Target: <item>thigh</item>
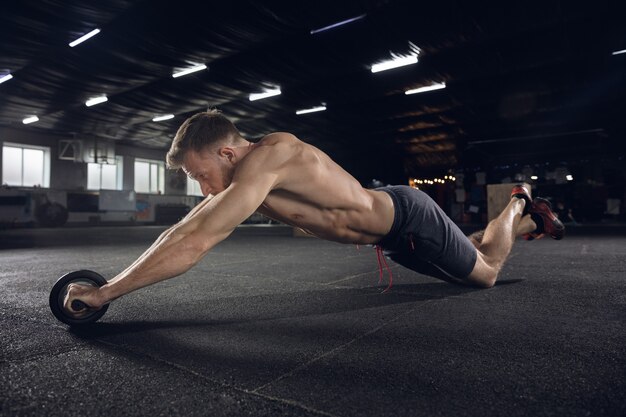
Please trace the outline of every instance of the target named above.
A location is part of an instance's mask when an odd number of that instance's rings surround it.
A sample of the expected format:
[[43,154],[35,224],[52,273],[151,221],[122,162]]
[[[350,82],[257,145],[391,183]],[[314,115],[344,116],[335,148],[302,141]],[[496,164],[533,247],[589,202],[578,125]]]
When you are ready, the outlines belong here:
[[429,196],[421,191],[406,187],[392,189],[397,194],[394,203],[397,210],[396,219],[400,218],[400,225],[394,235],[385,239],[379,243],[385,250],[385,255],[394,261],[414,271],[450,282],[463,282],[473,270],[476,259],[476,248],[457,226]]
[[385,255],[395,262],[418,273],[439,279],[448,282],[458,284],[463,284],[465,280],[454,275],[430,261],[419,257],[415,252],[407,251],[399,252],[389,251],[385,251]]
[[415,251],[418,257],[426,260],[436,268],[444,271],[448,275],[461,280],[466,279],[470,274],[475,266],[477,255],[477,250],[474,244],[430,197],[421,200],[420,210],[423,220],[411,225],[411,235],[415,236]]

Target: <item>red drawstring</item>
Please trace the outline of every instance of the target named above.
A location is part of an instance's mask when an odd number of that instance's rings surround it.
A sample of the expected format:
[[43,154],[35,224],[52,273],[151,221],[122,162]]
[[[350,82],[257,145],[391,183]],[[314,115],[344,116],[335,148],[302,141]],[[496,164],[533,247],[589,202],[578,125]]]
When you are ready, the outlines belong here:
[[380,246],[375,246],[376,253],[377,255],[377,259],[379,270],[379,284],[382,283],[382,278],[383,274],[381,260],[381,253]]
[[[389,274],[389,286],[381,293],[385,293],[390,290],[393,284],[393,276],[391,270],[388,265],[386,261],[385,257],[383,253],[383,247],[376,245],[375,247],[377,254],[377,258],[379,270],[379,285],[382,281],[383,271],[383,263]],[[382,258],[382,263],[381,261]]]
[[[384,293],[388,292],[392,287],[393,283],[393,275],[391,270],[387,263],[383,252],[383,248],[377,244],[375,247],[376,251],[379,270],[379,284],[382,283],[383,273],[383,264],[387,270],[389,274],[389,284],[383,292]],[[415,251],[415,246],[412,233],[408,234],[411,251]]]

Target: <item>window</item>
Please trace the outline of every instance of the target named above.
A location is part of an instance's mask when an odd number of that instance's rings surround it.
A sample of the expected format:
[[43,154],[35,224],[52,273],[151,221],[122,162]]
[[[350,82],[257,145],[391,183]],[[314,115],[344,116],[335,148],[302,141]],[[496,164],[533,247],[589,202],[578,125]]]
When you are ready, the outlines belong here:
[[201,188],[199,182],[190,178],[187,178],[187,195],[196,196],[203,196]]
[[19,186],[30,187],[37,186],[49,188],[50,179],[50,148],[19,144],[8,143],[4,143],[2,157],[2,184],[13,186]]
[[111,190],[122,190],[123,174],[123,156],[115,156],[115,164],[110,164],[88,163],[88,172],[87,189],[92,190],[106,189]]
[[165,170],[163,161],[136,159],[134,166],[135,176],[134,180],[135,184],[135,192],[140,193],[157,193],[164,194]]

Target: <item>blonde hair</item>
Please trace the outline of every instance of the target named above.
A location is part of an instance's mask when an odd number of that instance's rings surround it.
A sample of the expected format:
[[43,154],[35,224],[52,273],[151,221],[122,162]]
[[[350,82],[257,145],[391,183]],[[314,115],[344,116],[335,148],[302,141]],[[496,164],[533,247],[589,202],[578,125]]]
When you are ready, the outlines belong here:
[[198,113],[185,120],[179,128],[174,138],[170,148],[166,156],[167,167],[171,169],[177,169],[182,167],[184,158],[187,151],[192,150],[199,152],[208,146],[219,144],[235,144],[243,139],[234,124],[224,116],[216,108],[205,112]]

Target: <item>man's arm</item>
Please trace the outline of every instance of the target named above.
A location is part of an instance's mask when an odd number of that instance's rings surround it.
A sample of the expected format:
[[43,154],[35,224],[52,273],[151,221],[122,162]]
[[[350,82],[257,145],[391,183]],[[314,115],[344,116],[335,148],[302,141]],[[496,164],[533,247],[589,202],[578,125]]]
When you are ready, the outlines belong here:
[[157,247],[164,238],[179,224],[183,222],[188,221],[200,211],[214,196],[210,195],[203,200],[199,203],[176,225],[172,226],[163,232],[152,245],[149,249],[144,252],[141,256],[130,265],[121,273],[118,275],[122,275],[131,269],[137,264],[143,260],[153,249]]
[[258,208],[277,182],[277,175],[271,171],[254,175],[236,175],[229,187],[211,199],[201,202],[198,209],[193,211],[183,220],[162,234],[156,242],[134,263],[103,286],[94,294],[88,295],[85,289],[76,288],[70,292],[64,303],[66,308],[71,311],[69,307],[74,299],[80,299],[90,306],[97,308],[121,296],[138,289],[184,273],[199,261],[211,248],[224,239],[242,222]]

